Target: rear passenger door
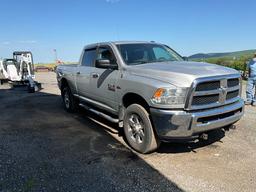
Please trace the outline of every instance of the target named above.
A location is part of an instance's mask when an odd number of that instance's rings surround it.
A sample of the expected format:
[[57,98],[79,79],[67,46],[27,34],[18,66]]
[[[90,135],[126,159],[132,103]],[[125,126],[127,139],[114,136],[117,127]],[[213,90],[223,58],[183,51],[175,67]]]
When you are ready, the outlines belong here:
[[85,49],[81,59],[79,67],[77,69],[76,76],[77,88],[79,97],[80,96],[88,98],[92,98],[91,85],[90,83],[91,79],[91,75],[94,70],[94,65],[96,57],[96,47],[92,47],[94,48],[86,49]]

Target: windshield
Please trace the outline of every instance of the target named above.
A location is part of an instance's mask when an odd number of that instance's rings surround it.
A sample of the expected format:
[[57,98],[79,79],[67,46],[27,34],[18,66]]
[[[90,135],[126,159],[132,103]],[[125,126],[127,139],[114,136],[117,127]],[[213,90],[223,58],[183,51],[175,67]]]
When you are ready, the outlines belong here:
[[166,46],[163,45],[146,43],[145,44],[141,43],[136,43],[138,44],[123,44],[117,45],[117,46],[122,57],[124,61],[127,65],[135,65],[149,63],[157,62],[178,61],[183,61],[183,58],[174,51]]

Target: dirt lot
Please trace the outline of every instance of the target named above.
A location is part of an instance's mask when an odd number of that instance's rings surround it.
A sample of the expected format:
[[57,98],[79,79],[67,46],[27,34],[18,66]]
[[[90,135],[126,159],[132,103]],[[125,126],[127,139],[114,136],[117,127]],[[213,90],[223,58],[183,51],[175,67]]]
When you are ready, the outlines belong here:
[[21,87],[10,90],[7,85],[0,86],[0,191],[233,191],[255,191],[256,185],[256,108],[246,107],[244,118],[236,124],[236,128],[232,129],[228,132],[218,131],[212,133],[208,142],[183,143],[176,143],[162,144],[158,151],[149,155],[140,155],[131,151],[124,142],[121,136],[123,131],[118,130],[117,125],[109,123],[82,110],[75,114],[68,114],[63,110],[56,82],[54,73],[37,73],[37,80],[42,83],[42,89],[39,93],[29,94]]

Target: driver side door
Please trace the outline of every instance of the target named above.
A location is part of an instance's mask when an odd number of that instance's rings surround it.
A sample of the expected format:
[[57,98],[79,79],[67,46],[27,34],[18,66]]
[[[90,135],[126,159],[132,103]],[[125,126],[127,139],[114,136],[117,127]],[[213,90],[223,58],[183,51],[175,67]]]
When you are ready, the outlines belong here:
[[[116,69],[104,68],[98,68],[95,66],[93,71],[91,75],[91,91],[94,96],[96,100],[104,105],[113,112],[118,110],[117,93],[116,87],[119,74],[118,66]],[[112,47],[105,45],[107,46],[99,46],[98,49],[96,59],[105,59],[109,60],[112,65],[117,65],[117,62],[114,54],[111,48]]]

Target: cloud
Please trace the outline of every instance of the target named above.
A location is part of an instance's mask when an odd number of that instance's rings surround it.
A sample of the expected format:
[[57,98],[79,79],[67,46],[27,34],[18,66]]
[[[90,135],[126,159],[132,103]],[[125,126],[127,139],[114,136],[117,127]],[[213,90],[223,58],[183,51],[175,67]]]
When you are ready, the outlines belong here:
[[38,42],[34,40],[20,40],[22,41],[18,41],[18,43],[25,44],[34,44]]
[[120,2],[120,0],[104,0],[108,3],[112,3],[111,4]]

